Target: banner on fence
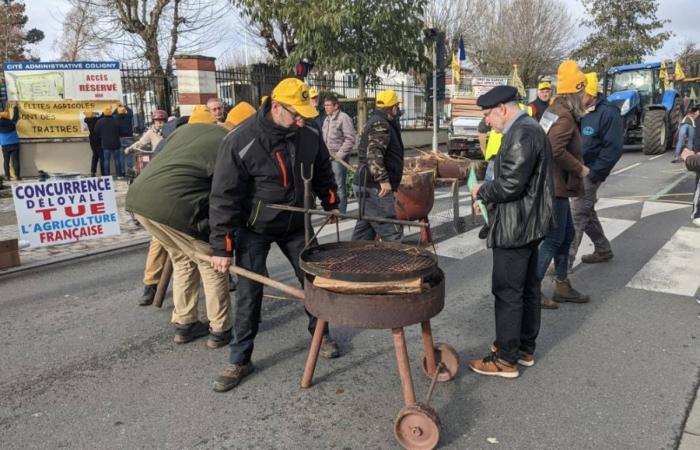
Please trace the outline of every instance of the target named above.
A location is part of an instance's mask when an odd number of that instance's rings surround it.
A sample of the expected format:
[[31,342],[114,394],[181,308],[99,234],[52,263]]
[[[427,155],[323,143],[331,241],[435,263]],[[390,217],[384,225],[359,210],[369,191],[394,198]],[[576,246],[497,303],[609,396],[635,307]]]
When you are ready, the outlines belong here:
[[482,95],[486,93],[496,86],[504,85],[508,85],[508,77],[502,76],[493,76],[491,77],[473,77],[471,81],[472,91],[472,96],[477,97]]
[[122,99],[122,89],[119,62],[105,61],[89,61],[87,62],[14,62],[3,64],[7,88],[8,101],[10,105],[17,104],[20,110],[20,120],[18,124],[18,133],[21,138],[55,138],[87,136],[88,132],[83,120],[85,110],[100,112],[106,107],[115,107]]
[[19,230],[19,239],[28,241],[31,247],[37,247],[95,239],[120,234],[120,228],[112,178],[107,176],[74,180],[50,180],[43,182],[16,184],[13,188],[13,197]]

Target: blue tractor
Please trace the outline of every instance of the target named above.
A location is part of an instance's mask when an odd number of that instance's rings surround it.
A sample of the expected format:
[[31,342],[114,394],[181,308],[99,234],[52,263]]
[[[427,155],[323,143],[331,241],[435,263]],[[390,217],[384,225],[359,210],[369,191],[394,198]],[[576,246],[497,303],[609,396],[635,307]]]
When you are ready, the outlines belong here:
[[608,69],[605,75],[604,87],[608,100],[615,104],[620,108],[624,123],[625,137],[625,144],[637,144],[641,143],[644,154],[661,154],[671,147],[682,118],[681,101],[678,91],[664,87],[664,83],[660,76],[661,63],[655,62],[612,67]]

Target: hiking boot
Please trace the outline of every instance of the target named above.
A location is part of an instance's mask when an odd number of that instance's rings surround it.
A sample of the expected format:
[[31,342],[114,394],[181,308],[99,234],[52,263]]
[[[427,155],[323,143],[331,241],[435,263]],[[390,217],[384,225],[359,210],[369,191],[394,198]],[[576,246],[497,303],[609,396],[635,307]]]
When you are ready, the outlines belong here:
[[337,344],[329,335],[323,336],[320,348],[320,355],[327,359],[331,359],[339,357],[340,355],[339,349]]
[[597,252],[587,255],[583,255],[580,260],[584,263],[591,264],[603,262],[611,260],[613,256],[612,250],[604,253]]
[[555,278],[555,287],[552,299],[557,302],[585,303],[589,301],[590,297],[579,292],[572,288],[570,281],[568,279],[561,281]]
[[209,335],[206,346],[210,349],[215,349],[220,348],[227,345],[231,341],[232,335],[232,328],[224,331],[217,332],[209,331]]
[[480,230],[478,234],[479,239],[487,239],[489,233],[490,227],[488,224],[485,224]]
[[157,290],[157,283],[152,285],[145,285],[143,293],[139,300],[138,304],[141,306],[147,306],[152,304]]
[[175,324],[175,332],[174,343],[181,344],[188,343],[198,338],[209,335],[209,328],[208,323],[199,321],[197,321],[187,325]]
[[487,356],[482,359],[476,359],[469,361],[468,366],[469,364],[470,369],[479,374],[489,376],[495,376],[505,378],[516,378],[520,375],[517,367],[498,357],[496,353],[492,352]]
[[225,392],[230,390],[237,386],[243,378],[244,378],[254,371],[254,365],[250,362],[244,365],[232,364],[222,370],[215,380],[213,390],[217,392]]
[[542,309],[558,309],[559,306],[557,302],[555,302],[549,297],[542,293],[541,294],[541,305]]
[[534,366],[535,363],[534,354],[523,352],[521,352],[518,360],[517,363],[521,365],[526,367],[530,367]]

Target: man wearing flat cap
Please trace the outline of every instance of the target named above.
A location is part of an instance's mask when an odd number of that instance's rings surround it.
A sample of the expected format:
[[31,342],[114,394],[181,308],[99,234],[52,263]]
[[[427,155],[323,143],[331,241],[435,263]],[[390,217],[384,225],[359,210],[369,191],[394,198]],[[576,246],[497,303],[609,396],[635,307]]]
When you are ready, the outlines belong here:
[[490,227],[486,245],[493,250],[492,292],[495,298],[496,337],[486,358],[469,361],[470,368],[479,374],[507,378],[519,377],[518,365],[530,366],[534,364],[535,341],[540,328],[540,279],[536,276],[538,246],[549,227],[552,213],[553,189],[550,170],[551,150],[544,131],[536,121],[518,107],[518,92],[512,86],[499,86],[478,98],[477,103],[482,109],[487,124],[503,134],[500,150],[494,159],[494,180],[473,186],[472,198],[491,206]]

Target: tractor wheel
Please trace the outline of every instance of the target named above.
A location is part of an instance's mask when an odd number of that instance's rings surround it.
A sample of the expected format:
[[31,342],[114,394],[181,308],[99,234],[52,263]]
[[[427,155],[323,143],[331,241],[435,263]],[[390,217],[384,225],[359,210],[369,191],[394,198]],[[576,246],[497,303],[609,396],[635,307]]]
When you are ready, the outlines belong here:
[[674,100],[672,108],[669,115],[669,134],[670,138],[668,144],[668,148],[674,148],[676,144],[678,136],[679,127],[682,120],[681,103],[678,97]]
[[647,155],[663,154],[666,150],[668,138],[668,129],[666,111],[662,109],[658,110],[650,110],[645,114],[642,126],[642,133],[643,153]]

